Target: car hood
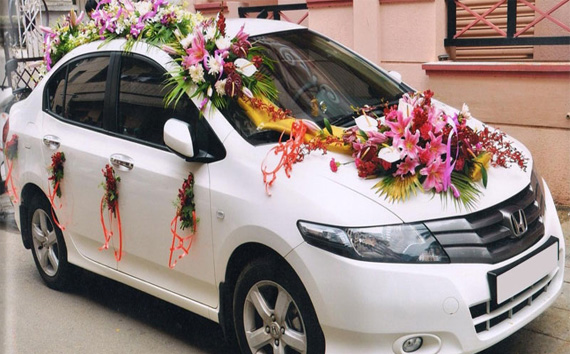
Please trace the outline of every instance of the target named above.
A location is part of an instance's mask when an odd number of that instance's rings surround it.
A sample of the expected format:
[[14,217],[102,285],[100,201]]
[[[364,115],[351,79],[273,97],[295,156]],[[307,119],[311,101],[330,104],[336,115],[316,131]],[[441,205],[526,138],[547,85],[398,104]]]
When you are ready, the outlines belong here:
[[[527,187],[530,182],[532,167],[532,161],[530,153],[521,143],[508,136],[515,147],[529,159],[525,170],[515,165],[506,168],[500,167],[488,167],[488,181],[486,189],[481,182],[476,183],[481,192],[473,208],[468,208],[456,202],[450,197],[446,198],[430,192],[411,195],[406,201],[391,201],[380,195],[374,185],[379,182],[380,178],[368,179],[360,178],[355,167],[354,160],[351,156],[330,152],[324,155],[317,152],[313,152],[305,157],[302,162],[294,164],[288,179],[283,171],[279,172],[275,185],[275,193],[287,193],[279,184],[288,185],[282,187],[299,190],[301,184],[309,184],[320,193],[335,193],[339,188],[348,189],[353,193],[342,193],[344,200],[338,201],[338,205],[350,205],[350,209],[358,208],[358,204],[365,204],[370,206],[370,201],[386,209],[404,222],[414,222],[453,217],[464,215],[492,207],[513,196]],[[341,164],[337,172],[332,172],[330,168],[330,162],[332,158]],[[266,147],[270,159],[279,159],[269,151],[270,147]],[[370,220],[370,225],[377,224],[378,220]],[[361,198],[365,198],[369,200],[364,202]],[[475,120],[474,124],[481,124]]]

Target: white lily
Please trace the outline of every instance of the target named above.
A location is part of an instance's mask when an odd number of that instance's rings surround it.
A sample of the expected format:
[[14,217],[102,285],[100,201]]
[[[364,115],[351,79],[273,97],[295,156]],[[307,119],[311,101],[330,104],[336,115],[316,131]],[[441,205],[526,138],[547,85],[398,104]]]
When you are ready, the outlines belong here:
[[400,150],[391,146],[387,147],[383,147],[378,153],[378,158],[390,163],[393,163],[401,159],[401,154]]
[[375,119],[369,116],[365,115],[361,115],[355,119],[355,122],[359,129],[366,132],[369,131],[377,131],[378,129],[378,121]]
[[247,60],[242,58],[237,58],[239,59],[235,60],[234,64],[239,72],[248,77],[250,77],[257,72],[257,69],[253,63]]

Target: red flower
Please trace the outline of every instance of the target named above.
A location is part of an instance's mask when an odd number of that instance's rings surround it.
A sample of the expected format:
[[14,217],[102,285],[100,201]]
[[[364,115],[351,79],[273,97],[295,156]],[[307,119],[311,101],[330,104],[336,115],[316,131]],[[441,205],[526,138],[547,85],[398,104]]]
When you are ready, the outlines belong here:
[[260,68],[263,63],[263,58],[261,56],[257,55],[256,55],[252,57],[252,61],[256,68]]
[[330,167],[331,171],[336,173],[338,170],[339,165],[335,160],[333,157],[330,162]]
[[236,68],[233,62],[226,62],[223,67],[224,73],[227,75],[229,75],[235,72]]
[[58,183],[63,179],[64,175],[64,169],[63,165],[66,160],[64,152],[57,152],[52,155],[51,160],[52,158],[52,163],[50,167],[51,175],[48,180],[52,181],[52,184],[58,197],[61,197],[61,187]]
[[240,96],[242,91],[242,81],[241,76],[236,72],[232,72],[234,73],[229,74],[226,81],[225,87],[225,91],[228,96],[233,97]]
[[116,210],[118,201],[118,182],[120,182],[120,177],[116,176],[113,167],[107,164],[102,171],[105,181],[103,182],[103,186],[105,190],[105,204],[111,213],[116,214]]
[[216,24],[219,31],[222,36],[225,36],[226,34],[225,29],[226,31],[226,27],[225,18],[222,12],[220,11],[218,15],[218,19]]

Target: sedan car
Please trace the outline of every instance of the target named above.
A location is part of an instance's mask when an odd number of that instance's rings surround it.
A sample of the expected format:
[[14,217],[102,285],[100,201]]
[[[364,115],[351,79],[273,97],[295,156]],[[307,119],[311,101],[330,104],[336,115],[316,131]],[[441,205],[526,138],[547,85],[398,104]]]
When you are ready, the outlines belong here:
[[[25,100],[13,105],[3,141],[18,141],[8,181],[24,246],[31,250],[39,272],[49,287],[60,289],[74,281],[72,267],[80,267],[141,290],[219,323],[227,337],[245,353],[474,353],[492,345],[520,329],[550,307],[562,290],[564,263],[564,238],[548,186],[535,172],[529,150],[510,137],[513,146],[527,157],[524,168],[483,168],[485,185],[474,202],[463,206],[427,192],[409,196],[404,201],[378,195],[377,180],[357,177],[351,156],[331,148],[325,155],[314,151],[270,177],[271,159],[293,133],[260,127],[235,100],[220,107],[207,103],[208,95],[195,95],[196,85],[177,97],[177,104],[168,105],[169,77],[200,53],[188,51],[187,62],[173,61],[168,49],[143,40],[125,50],[126,39],[113,39],[80,45],[61,58]],[[269,74],[279,93],[274,103],[311,127],[353,130],[355,136],[374,136],[355,121],[354,107],[395,106],[411,88],[342,45],[296,24],[261,20],[229,20],[225,31],[235,36],[247,30],[250,42],[261,48],[275,66]],[[179,202],[190,195],[192,201],[185,229],[177,224]],[[382,123],[389,110],[364,113],[364,123],[374,113]],[[440,111],[460,112],[434,100]],[[222,87],[218,94],[231,93],[232,85]],[[484,127],[472,117],[474,126]]]

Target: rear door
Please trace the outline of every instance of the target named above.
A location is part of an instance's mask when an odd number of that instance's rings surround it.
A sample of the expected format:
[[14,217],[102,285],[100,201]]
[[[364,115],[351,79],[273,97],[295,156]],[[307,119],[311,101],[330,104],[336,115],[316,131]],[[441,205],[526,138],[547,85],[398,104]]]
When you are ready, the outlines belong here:
[[64,177],[61,184],[62,198],[54,198],[53,203],[56,215],[66,234],[71,237],[73,246],[77,248],[82,255],[98,263],[114,268],[118,266],[113,253],[98,250],[105,243],[100,221],[100,203],[103,189],[99,187],[102,181],[101,170],[108,161],[108,157],[112,152],[113,141],[118,139],[108,135],[109,117],[109,98],[106,94],[111,88],[109,79],[110,75],[111,52],[83,56],[73,60],[58,69],[47,83],[44,100],[43,138],[42,150],[45,169],[49,168],[53,154],[57,152],[64,152],[66,159],[64,166]]

